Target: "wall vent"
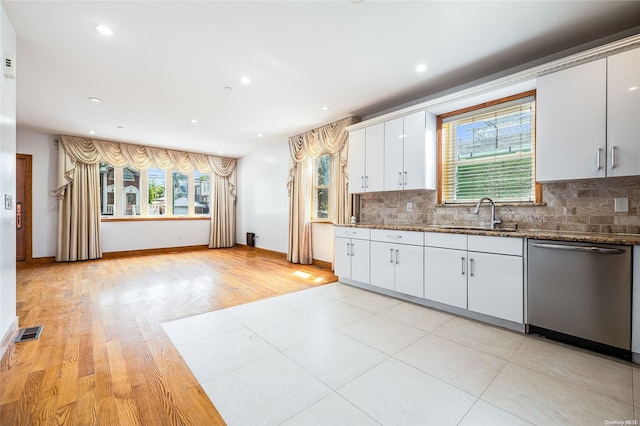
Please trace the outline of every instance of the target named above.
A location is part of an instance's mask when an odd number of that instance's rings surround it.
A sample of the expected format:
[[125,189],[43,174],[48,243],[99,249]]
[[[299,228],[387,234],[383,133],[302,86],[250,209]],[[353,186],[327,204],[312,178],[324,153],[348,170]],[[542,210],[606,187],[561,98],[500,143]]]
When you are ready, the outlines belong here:
[[23,342],[38,339],[42,331],[43,327],[42,325],[38,326],[21,329],[15,341],[15,343]]
[[4,52],[3,55],[2,61],[3,75],[7,78],[15,79],[15,56],[8,52]]

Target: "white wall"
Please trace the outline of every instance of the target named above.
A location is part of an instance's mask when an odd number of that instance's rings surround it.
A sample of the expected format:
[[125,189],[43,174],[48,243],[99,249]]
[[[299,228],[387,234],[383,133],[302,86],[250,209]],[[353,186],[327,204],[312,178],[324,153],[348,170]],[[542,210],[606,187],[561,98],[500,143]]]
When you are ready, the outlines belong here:
[[283,253],[287,253],[288,243],[288,203],[287,182],[289,166],[289,158],[288,142],[280,144],[244,157],[238,161],[237,216],[236,238],[238,243],[246,244],[246,232],[252,232],[257,235],[256,247]]
[[[15,175],[16,159],[16,81],[2,76],[0,78],[0,184],[1,188],[0,195],[1,199],[0,204],[0,341],[9,335],[17,325],[16,310],[16,267],[15,263],[16,255],[15,206],[8,210],[4,206],[5,196],[10,196],[14,202],[16,181]],[[3,7],[0,2],[0,53],[4,57],[4,52],[16,53],[16,34]]]
[[[252,232],[257,235],[256,247],[283,253],[288,251],[288,202],[287,181],[289,176],[290,156],[288,142],[284,143],[247,156],[240,159],[238,165],[237,243],[246,244],[246,232]],[[333,262],[333,225],[324,223],[314,223],[312,229],[312,246],[314,259],[329,262]]]
[[182,220],[154,221],[137,221],[103,222],[101,226],[102,232],[102,247],[104,253],[123,251],[201,245],[208,245],[211,221],[207,220]]
[[55,136],[51,135],[26,131],[19,129],[17,133],[17,142],[16,149],[17,153],[32,155],[32,233],[33,237],[32,246],[32,258],[55,257],[57,225],[57,197],[49,195],[55,190],[56,183],[57,161],[57,149],[55,145]]

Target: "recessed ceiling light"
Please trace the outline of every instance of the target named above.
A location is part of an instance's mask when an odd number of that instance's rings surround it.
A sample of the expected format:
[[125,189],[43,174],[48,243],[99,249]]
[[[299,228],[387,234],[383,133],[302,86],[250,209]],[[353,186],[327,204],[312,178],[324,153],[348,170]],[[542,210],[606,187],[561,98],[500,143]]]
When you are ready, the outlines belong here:
[[634,91],[639,89],[639,87],[637,86],[633,86],[629,88],[628,91]]
[[97,31],[104,35],[109,36],[113,35],[113,31],[112,29],[108,27],[103,25],[100,25],[96,27],[96,29]]
[[249,77],[245,76],[243,76],[240,81],[243,84],[247,85],[251,82],[250,81]]
[[91,129],[88,133],[92,135],[93,135],[96,133],[92,130]]
[[198,123],[198,120],[194,119],[191,119],[190,122],[195,124]]
[[119,129],[123,129],[125,127],[121,125],[119,125],[115,126]]
[[101,99],[96,97],[89,97],[88,99],[93,102],[99,103],[100,101],[101,103]]
[[427,65],[425,64],[420,64],[416,66],[416,72],[423,72],[427,70]]
[[322,105],[321,110],[325,111],[329,110],[329,106],[323,106]]
[[262,138],[263,136],[263,134],[262,133],[258,133],[257,136],[258,138]]
[[224,89],[226,91],[231,91],[234,89],[230,86],[225,86]]
[[219,149],[218,154],[223,154],[223,152],[224,151],[220,150]]

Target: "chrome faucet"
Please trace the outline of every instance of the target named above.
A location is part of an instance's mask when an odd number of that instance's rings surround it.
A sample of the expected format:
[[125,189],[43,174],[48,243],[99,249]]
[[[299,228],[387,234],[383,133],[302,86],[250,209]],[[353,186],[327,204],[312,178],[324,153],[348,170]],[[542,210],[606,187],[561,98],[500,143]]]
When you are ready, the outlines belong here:
[[485,201],[487,201],[492,204],[491,205],[491,220],[490,227],[491,229],[495,229],[497,224],[501,224],[501,220],[496,218],[495,214],[495,210],[496,206],[494,201],[491,198],[485,197],[481,199],[480,199],[477,204],[475,209],[474,214],[478,215],[479,213],[480,208],[481,204]]

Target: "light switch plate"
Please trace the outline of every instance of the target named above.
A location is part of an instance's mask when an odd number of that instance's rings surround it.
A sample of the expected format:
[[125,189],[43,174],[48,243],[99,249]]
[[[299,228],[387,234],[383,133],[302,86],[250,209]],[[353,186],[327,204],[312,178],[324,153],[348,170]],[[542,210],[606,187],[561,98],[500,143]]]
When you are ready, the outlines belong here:
[[4,200],[5,202],[5,210],[12,210],[13,208],[13,200],[12,195],[8,194],[5,194]]
[[625,213],[629,211],[629,209],[628,198],[624,197],[620,198],[614,198],[614,211],[618,213]]
[[407,211],[409,212],[413,211],[413,204],[410,202],[408,202],[406,208]]

